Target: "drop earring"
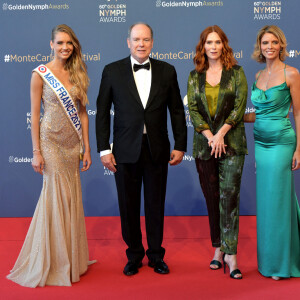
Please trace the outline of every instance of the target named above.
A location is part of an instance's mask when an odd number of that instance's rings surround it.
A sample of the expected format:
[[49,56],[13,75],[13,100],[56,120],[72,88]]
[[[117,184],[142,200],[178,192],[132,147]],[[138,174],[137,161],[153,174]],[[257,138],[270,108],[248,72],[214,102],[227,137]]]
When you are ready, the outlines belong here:
[[52,48],[51,47],[50,60],[53,60],[54,58],[54,49]]

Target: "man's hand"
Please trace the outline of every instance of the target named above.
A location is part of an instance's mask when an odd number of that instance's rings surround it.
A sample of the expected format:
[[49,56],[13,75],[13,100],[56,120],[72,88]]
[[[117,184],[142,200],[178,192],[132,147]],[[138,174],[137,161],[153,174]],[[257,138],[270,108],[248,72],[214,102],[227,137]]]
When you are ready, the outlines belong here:
[[110,153],[110,154],[105,155],[101,157],[101,161],[104,167],[108,168],[111,171],[115,173],[117,171],[115,167],[116,166],[116,162],[113,154]]
[[170,155],[171,159],[169,162],[170,165],[174,166],[179,164],[179,162],[180,164],[183,158],[184,154],[184,152],[183,151],[173,150]]

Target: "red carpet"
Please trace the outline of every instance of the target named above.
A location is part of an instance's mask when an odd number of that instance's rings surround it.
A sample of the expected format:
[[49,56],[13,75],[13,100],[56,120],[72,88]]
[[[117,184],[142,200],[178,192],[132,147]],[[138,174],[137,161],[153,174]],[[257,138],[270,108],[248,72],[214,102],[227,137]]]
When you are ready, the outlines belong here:
[[13,266],[21,247],[30,222],[30,218],[0,218],[0,299],[140,299],[261,299],[299,299],[300,291],[300,278],[285,279],[277,282],[269,278],[265,278],[258,273],[256,263],[256,244],[255,217],[241,217],[238,252],[239,267],[243,273],[244,279],[240,280],[234,280],[229,277],[228,269],[225,275],[222,270],[213,271],[209,269],[209,263],[213,255],[213,251],[210,245],[207,217],[165,217],[165,229],[164,246],[166,250],[165,260],[168,264],[170,269],[170,275],[161,275],[154,273],[152,269],[147,266],[147,258],[143,262],[143,266],[137,275],[130,277],[123,275],[122,270],[127,261],[125,255],[126,247],[121,238],[119,217],[87,217],[86,221],[91,259],[97,259],[99,263],[93,264],[79,282],[70,287],[48,287],[32,289],[19,286],[5,278],[9,271]]

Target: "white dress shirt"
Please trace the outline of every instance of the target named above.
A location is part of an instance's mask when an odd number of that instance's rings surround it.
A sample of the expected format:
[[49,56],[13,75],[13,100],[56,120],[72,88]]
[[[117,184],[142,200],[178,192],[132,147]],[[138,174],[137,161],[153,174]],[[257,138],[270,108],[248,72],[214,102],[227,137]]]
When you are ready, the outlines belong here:
[[[133,65],[136,64],[141,64],[131,56],[130,55],[132,70],[133,74],[136,85],[142,104],[145,110],[146,107],[150,92],[152,75],[151,68],[151,64],[150,64],[150,68],[149,70],[145,69],[141,69],[135,72],[133,70]],[[112,152],[111,148],[106,150],[100,151],[100,157],[112,153]],[[150,62],[149,57],[147,60],[143,62],[143,64],[150,63]],[[143,133],[147,133],[145,123]]]

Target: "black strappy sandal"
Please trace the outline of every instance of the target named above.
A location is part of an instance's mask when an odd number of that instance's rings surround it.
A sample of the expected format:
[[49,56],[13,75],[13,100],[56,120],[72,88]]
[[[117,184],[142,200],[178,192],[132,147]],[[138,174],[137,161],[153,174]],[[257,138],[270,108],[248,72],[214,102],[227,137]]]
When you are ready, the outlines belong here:
[[[235,275],[242,275],[241,271],[238,269],[233,270],[230,274],[230,277],[234,279],[238,279],[239,280],[243,278],[242,276],[240,277],[235,277]],[[226,267],[227,263],[225,261],[225,252],[223,255],[224,275],[226,272]],[[229,268],[229,265],[228,266]]]
[[[210,269],[215,270],[217,270],[221,268],[222,266],[221,262],[217,260],[212,260],[210,263]],[[211,265],[213,265],[218,266],[216,268],[212,268]]]

